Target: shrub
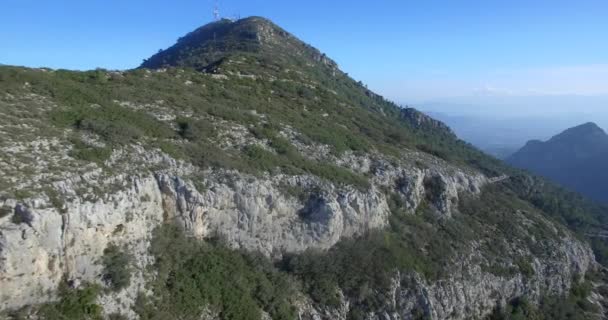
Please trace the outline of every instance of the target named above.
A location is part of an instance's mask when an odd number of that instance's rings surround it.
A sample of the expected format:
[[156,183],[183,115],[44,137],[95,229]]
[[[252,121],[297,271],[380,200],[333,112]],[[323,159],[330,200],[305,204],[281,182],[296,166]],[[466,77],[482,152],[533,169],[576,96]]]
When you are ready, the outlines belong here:
[[14,212],[14,209],[8,206],[3,206],[1,207],[0,208],[0,218],[6,217]]
[[70,289],[66,282],[62,282],[59,289],[59,294],[60,300],[54,303],[50,303],[42,305],[38,313],[41,319],[56,320],[54,319],[69,320],[102,320],[102,308],[95,303],[101,288],[95,285],[86,285],[79,289]]
[[179,118],[175,121],[177,122],[178,132],[179,136],[185,139],[193,141],[196,140],[200,140],[213,137],[215,136],[215,132],[214,127],[212,123],[206,120],[196,120],[189,118]]
[[111,144],[124,144],[132,142],[143,137],[162,138],[175,136],[173,130],[168,126],[145,112],[135,111],[109,103],[109,104],[97,107],[79,106],[68,109],[60,109],[52,111],[51,115],[51,119],[56,125],[65,126],[71,126],[77,129],[91,132],[100,136],[107,142]]
[[205,308],[218,312],[222,319],[246,319],[256,320],[261,319],[261,310],[268,312],[273,319],[285,320],[296,319],[295,311],[291,305],[290,300],[293,294],[291,280],[283,274],[279,273],[265,257],[231,250],[218,244],[198,242],[188,238],[176,227],[167,225],[159,228],[154,232],[151,250],[156,259],[154,270],[158,273],[152,283],[152,289],[154,293],[151,297],[139,296],[136,311],[143,320],[175,318],[188,319],[199,318]]
[[103,148],[88,146],[75,146],[75,148],[70,152],[70,156],[83,161],[95,162],[99,164],[102,164],[111,157],[112,151],[110,148]]
[[516,260],[516,266],[517,264],[519,270],[524,276],[529,277],[533,276],[535,273],[535,271],[531,263],[528,257],[528,259],[521,257]]
[[119,247],[111,243],[104,251],[104,254],[102,258],[103,270],[103,274],[102,278],[106,284],[110,286],[113,291],[118,291],[126,287],[130,284],[131,274],[131,269],[132,257]]
[[589,318],[589,312],[594,313],[598,311],[596,306],[590,303],[588,300],[590,284],[587,281],[573,286],[569,294],[564,297],[560,296],[547,296],[542,298],[539,306],[533,304],[524,296],[511,300],[507,306],[503,308],[497,308],[491,315],[486,318],[488,320],[522,320],[526,319],[543,320],[581,320]]

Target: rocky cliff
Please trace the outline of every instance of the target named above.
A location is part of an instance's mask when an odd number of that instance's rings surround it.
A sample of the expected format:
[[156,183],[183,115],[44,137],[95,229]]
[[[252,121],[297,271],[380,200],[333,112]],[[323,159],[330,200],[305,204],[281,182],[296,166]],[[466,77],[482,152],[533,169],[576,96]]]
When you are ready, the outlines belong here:
[[[372,176],[373,186],[364,191],[348,186],[339,186],[310,175],[292,176],[281,175],[258,177],[225,170],[208,170],[196,173],[197,181],[190,178],[198,169],[162,154],[152,153],[136,147],[123,159],[117,154],[112,161],[121,162],[131,170],[136,170],[130,163],[136,159],[145,160],[146,165],[162,168],[151,171],[139,168],[142,172],[135,175],[123,174],[103,177],[99,169],[83,174],[68,174],[69,178],[54,182],[51,187],[66,200],[57,208],[47,193],[20,201],[13,199],[4,199],[3,208],[13,213],[2,217],[2,287],[16,293],[3,298],[3,308],[14,307],[45,301],[57,287],[63,276],[78,282],[96,280],[101,272],[98,261],[109,243],[125,245],[137,256],[142,269],[149,260],[146,253],[151,232],[162,223],[176,223],[197,239],[220,235],[232,247],[261,252],[268,256],[279,256],[284,253],[300,252],[309,248],[328,249],[345,237],[360,235],[370,230],[387,227],[390,213],[384,188],[394,189],[398,195],[406,200],[408,210],[413,213],[425,198],[432,198],[438,213],[445,216],[451,215],[460,192],[478,194],[487,180],[484,176],[467,174],[456,168],[438,166],[431,169],[396,167],[381,159],[346,157],[345,164],[364,163],[364,169]],[[95,194],[78,193],[83,185],[107,186],[116,189]],[[304,199],[285,192],[285,187],[301,190]],[[437,190],[429,190],[425,184],[431,180],[439,186]],[[194,183],[205,188],[198,191]],[[112,162],[107,166],[119,166]]]
[[[340,187],[312,176],[278,176],[255,177],[241,174],[235,171],[209,170],[199,173],[201,181],[190,178],[196,169],[163,155],[136,149],[131,151],[129,157],[145,159],[147,164],[165,168],[135,175],[121,174],[101,179],[93,172],[89,175],[75,175],[52,185],[69,199],[58,209],[44,194],[20,201],[6,199],[2,207],[11,209],[13,213],[2,218],[2,232],[0,236],[2,269],[1,286],[3,290],[2,309],[12,309],[53,300],[58,287],[64,277],[76,286],[80,283],[101,281],[102,267],[100,260],[110,243],[125,247],[135,258],[134,279],[128,288],[101,298],[107,313],[118,311],[135,316],[130,309],[140,291],[145,289],[145,273],[153,259],[149,253],[152,230],[164,223],[174,223],[198,240],[220,235],[232,247],[261,252],[274,258],[312,248],[328,249],[345,237],[351,237],[388,226],[390,213],[387,196],[382,190],[390,189],[406,200],[408,211],[413,214],[424,199],[434,199],[433,206],[439,215],[448,217],[455,213],[459,194],[477,195],[488,181],[486,177],[463,172],[446,164],[427,169],[395,167],[381,160],[358,159],[366,163],[373,183],[369,190],[361,191],[351,187]],[[553,252],[549,258],[533,260],[534,277],[526,278],[521,275],[506,278],[483,271],[478,261],[484,261],[474,243],[466,257],[454,263],[449,278],[432,283],[415,274],[399,274],[395,275],[391,310],[372,312],[372,319],[408,319],[413,310],[421,308],[434,319],[464,319],[488,315],[500,302],[505,303],[513,297],[525,295],[538,300],[547,293],[559,294],[571,286],[573,277],[584,275],[595,264],[593,254],[587,245],[564,233],[559,240],[545,244]],[[347,318],[350,303],[345,297],[342,309],[328,310],[306,305],[301,311],[303,318]],[[111,185],[118,183],[118,190],[97,195],[79,195],[77,190],[82,184]],[[283,191],[287,187],[315,190],[300,199]],[[436,190],[428,189],[428,180],[439,186]],[[204,184],[204,189],[198,191],[195,182]]]

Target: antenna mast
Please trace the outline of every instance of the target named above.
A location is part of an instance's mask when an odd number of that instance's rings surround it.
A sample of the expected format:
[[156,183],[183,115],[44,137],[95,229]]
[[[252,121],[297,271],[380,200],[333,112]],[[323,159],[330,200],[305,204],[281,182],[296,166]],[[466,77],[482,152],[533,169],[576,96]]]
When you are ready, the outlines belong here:
[[214,19],[215,21],[219,21],[220,19],[220,14],[218,1],[215,1],[213,12]]

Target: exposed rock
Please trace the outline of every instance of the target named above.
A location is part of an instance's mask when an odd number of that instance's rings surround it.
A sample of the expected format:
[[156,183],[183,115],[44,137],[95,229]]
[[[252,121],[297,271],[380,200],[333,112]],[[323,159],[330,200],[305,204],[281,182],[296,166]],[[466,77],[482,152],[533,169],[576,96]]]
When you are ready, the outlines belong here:
[[[189,170],[179,169],[176,161],[144,153],[137,157],[147,159],[147,163],[168,163],[170,168],[151,174],[111,177],[107,180],[128,181],[124,189],[92,198],[85,194],[79,195],[75,190],[89,179],[99,179],[98,175],[86,175],[56,183],[61,193],[74,195],[62,211],[41,200],[19,203],[13,202],[15,213],[23,223],[17,225],[10,219],[2,219],[0,226],[0,287],[11,294],[0,299],[0,309],[14,308],[53,299],[55,290],[65,274],[71,280],[82,282],[99,282],[101,270],[99,262],[105,248],[111,243],[127,247],[135,256],[135,276],[131,286],[122,292],[102,298],[106,303],[119,297],[127,307],[134,301],[138,291],[143,289],[143,270],[152,261],[147,251],[151,234],[155,227],[166,221],[177,223],[187,232],[200,239],[220,235],[232,247],[262,252],[266,255],[276,257],[286,252],[299,252],[309,248],[329,249],[341,239],[387,226],[390,213],[385,193],[380,188],[391,187],[406,200],[412,213],[425,197],[431,199],[440,213],[449,217],[459,192],[478,193],[485,180],[483,176],[469,176],[461,172],[450,173],[437,170],[395,167],[381,160],[351,158],[348,162],[373,173],[375,183],[365,192],[352,187],[339,187],[313,176],[268,176],[262,179],[224,170],[206,171],[197,183],[205,186],[203,190],[197,190],[189,179],[175,174]],[[283,191],[286,185],[301,191],[305,197],[303,201]],[[443,187],[434,189],[424,184],[429,178]],[[120,310],[127,314],[128,309],[110,303],[109,311]],[[120,152],[112,157],[118,162]]]
[[413,108],[405,108],[401,110],[401,119],[411,125],[412,127],[431,131],[440,133],[447,136],[455,137],[455,135],[451,129],[447,125],[440,121],[436,120]]

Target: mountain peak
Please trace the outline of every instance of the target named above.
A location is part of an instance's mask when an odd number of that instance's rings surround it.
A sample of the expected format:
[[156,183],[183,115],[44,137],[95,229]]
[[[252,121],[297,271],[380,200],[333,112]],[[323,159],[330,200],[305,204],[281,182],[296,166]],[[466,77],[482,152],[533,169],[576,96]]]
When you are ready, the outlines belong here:
[[286,61],[290,63],[297,61],[304,65],[320,64],[334,70],[337,69],[337,64],[328,58],[318,50],[300,40],[268,19],[257,16],[253,16],[237,20],[223,19],[203,26],[180,38],[175,45],[165,50],[161,50],[156,54],[144,61],[141,67],[154,69],[166,67],[186,67],[204,70],[216,64],[226,58],[237,55],[256,55],[261,59],[269,61]]
[[602,130],[599,126],[592,122],[587,122],[587,123],[574,127],[570,128],[559,134],[550,139],[549,142],[557,142],[564,141],[568,142],[579,143],[585,141],[608,141],[608,137],[603,129]]
[[608,197],[605,192],[608,183],[605,175],[608,161],[608,136],[596,123],[589,122],[584,124],[568,129],[544,142],[533,140],[529,142],[521,149],[509,157],[507,161],[514,166],[531,171],[535,173],[549,178],[565,186],[601,202],[608,203]]
[[598,125],[593,122],[588,122],[578,126],[568,129],[564,132],[571,132],[588,133],[592,133],[605,132]]

